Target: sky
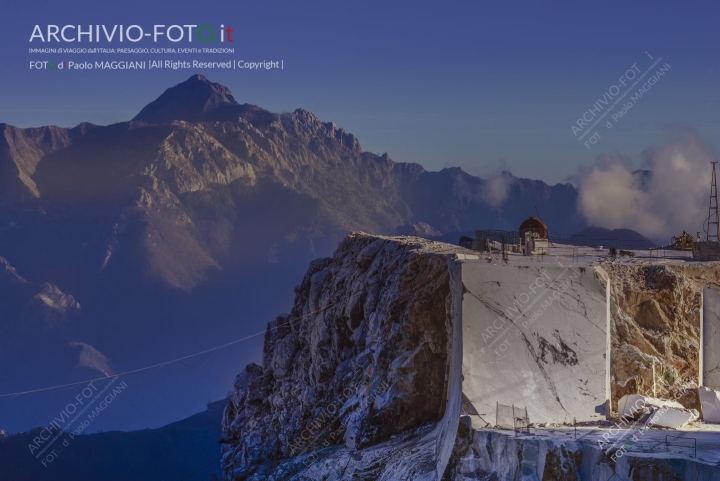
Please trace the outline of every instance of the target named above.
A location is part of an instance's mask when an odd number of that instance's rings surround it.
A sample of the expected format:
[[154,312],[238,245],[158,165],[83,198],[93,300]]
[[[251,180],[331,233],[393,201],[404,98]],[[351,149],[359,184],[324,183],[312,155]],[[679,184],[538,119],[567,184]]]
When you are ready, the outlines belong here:
[[[0,95],[0,122],[26,127],[46,125],[73,126],[83,121],[105,124],[128,120],[165,90],[198,72],[229,87],[237,100],[278,112],[304,108],[354,134],[367,152],[388,153],[394,161],[421,163],[429,171],[456,165],[473,174],[487,176],[503,168],[518,176],[543,180],[549,183],[562,182],[601,155],[623,155],[640,167],[643,150],[665,143],[665,127],[678,125],[694,129],[700,138],[714,146],[720,133],[717,109],[720,104],[720,73],[718,66],[720,5],[705,2],[683,5],[676,2],[601,3],[555,2],[514,3],[460,2],[289,2],[143,2],[131,0],[112,8],[95,1],[53,2],[13,2],[8,21],[0,32],[0,58],[4,59]],[[284,70],[261,71],[215,70],[75,71],[29,70],[29,60],[144,60],[169,56],[98,56],[29,54],[27,49],[44,45],[28,41],[35,25],[139,24],[145,27],[188,23],[232,25],[235,54],[203,59],[283,60]],[[596,144],[588,148],[573,134],[572,125],[640,58],[650,50],[670,68]],[[141,47],[174,46],[168,42],[155,44],[142,42]]]

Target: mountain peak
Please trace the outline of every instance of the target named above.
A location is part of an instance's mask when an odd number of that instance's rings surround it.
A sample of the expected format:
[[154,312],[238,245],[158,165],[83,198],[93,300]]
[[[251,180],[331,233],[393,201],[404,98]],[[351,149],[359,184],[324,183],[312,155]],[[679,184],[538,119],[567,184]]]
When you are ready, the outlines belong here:
[[214,120],[220,112],[224,112],[238,105],[227,86],[212,82],[203,75],[197,74],[192,76],[187,80],[168,89],[158,98],[143,108],[133,120],[151,123],[167,123],[177,120],[182,120],[192,122],[207,120]]
[[190,77],[186,82],[197,81],[199,81],[207,83],[212,83],[204,75],[200,74],[195,74]]

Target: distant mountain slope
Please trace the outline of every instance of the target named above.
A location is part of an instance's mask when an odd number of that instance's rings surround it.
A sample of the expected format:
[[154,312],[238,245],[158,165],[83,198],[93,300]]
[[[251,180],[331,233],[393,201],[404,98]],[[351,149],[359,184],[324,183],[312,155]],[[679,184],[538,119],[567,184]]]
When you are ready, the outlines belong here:
[[589,244],[592,240],[592,245],[619,246],[625,249],[645,249],[656,245],[657,244],[638,232],[630,229],[609,229],[598,227],[588,227],[578,232],[574,238],[584,237]]
[[[82,306],[73,296],[63,292],[54,284],[28,281],[4,258],[0,256],[0,367],[0,385],[4,391],[13,385],[31,389],[34,383],[51,381],[55,376],[73,374],[95,377],[110,370],[105,356],[91,345],[78,341],[83,331]],[[8,404],[0,404],[7,410]]]
[[[392,234],[397,226],[422,221],[443,232],[484,227],[512,228],[538,208],[556,228],[571,232],[585,226],[574,210],[576,191],[569,185],[551,186],[505,174],[506,199],[494,206],[486,194],[486,181],[455,168],[429,173],[417,164],[398,164],[383,156],[363,152],[356,137],[302,109],[286,114],[275,114],[248,104],[238,104],[227,88],[198,75],[170,89],[148,105],[132,121],[104,127],[84,124],[70,130],[52,127],[25,130],[1,124],[0,151],[1,203],[0,219],[20,226],[0,236],[0,251],[22,267],[26,260],[17,247],[35,232],[23,228],[29,223],[43,225],[43,233],[55,238],[60,229],[71,245],[53,246],[57,259],[80,256],[94,274],[142,256],[144,263],[139,274],[172,286],[190,290],[206,278],[208,270],[222,268],[242,254],[234,246],[252,244],[264,246],[264,258],[296,239],[333,236],[333,243],[350,230]],[[67,220],[83,222],[70,234]],[[45,248],[43,235],[37,248]]]
[[160,428],[126,432],[117,431],[77,436],[69,444],[54,460],[45,466],[30,453],[28,446],[41,429],[7,437],[0,436],[0,479],[16,481],[99,481],[177,481],[199,471],[191,480],[211,481],[213,474],[221,478],[219,442],[222,416],[227,399],[209,404],[206,411]]
[[[423,171],[416,176],[415,181],[407,184],[403,191],[403,197],[408,203],[416,219],[425,222],[442,232],[463,231],[483,229],[517,230],[521,222],[531,215],[536,215],[536,208],[541,212],[543,219],[557,230],[564,233],[573,232],[586,226],[585,221],[576,213],[577,190],[570,184],[548,185],[540,181],[517,178],[506,172],[499,177],[490,181],[473,176],[458,168],[450,168],[435,172]],[[493,195],[493,184],[501,182],[502,192]]]
[[[47,283],[72,296],[82,307],[82,317],[69,341],[95,347],[120,371],[171,359],[262,330],[267,320],[291,305],[293,285],[313,259],[330,254],[349,231],[389,234],[417,223],[427,224],[427,232],[469,231],[478,228],[514,229],[537,208],[554,230],[571,233],[587,227],[574,211],[577,194],[571,185],[548,186],[542,182],[517,178],[508,173],[485,180],[454,167],[430,173],[417,164],[393,162],[389,156],[364,152],[355,136],[303,109],[277,114],[249,104],[239,104],[227,88],[196,74],[150,102],[133,120],[102,127],[85,123],[69,129],[52,126],[23,129],[0,123],[0,254],[30,282],[41,286]],[[237,364],[255,361],[260,349],[252,346],[217,355],[203,369],[214,369],[212,376],[192,367],[173,376],[152,372],[140,378],[126,397],[144,408],[130,419],[118,407],[101,420],[109,426],[156,426],[194,411],[209,397],[222,397]],[[0,426],[12,432],[45,420],[44,411],[55,411],[62,400],[39,397],[26,400],[11,399],[0,406]],[[41,372],[33,381],[10,382],[2,386],[2,393],[90,378],[72,372],[64,376]],[[39,349],[31,337],[16,347],[30,354]],[[12,379],[26,368],[6,373],[8,364],[0,365],[0,379]],[[157,390],[172,399],[172,403],[158,402]]]

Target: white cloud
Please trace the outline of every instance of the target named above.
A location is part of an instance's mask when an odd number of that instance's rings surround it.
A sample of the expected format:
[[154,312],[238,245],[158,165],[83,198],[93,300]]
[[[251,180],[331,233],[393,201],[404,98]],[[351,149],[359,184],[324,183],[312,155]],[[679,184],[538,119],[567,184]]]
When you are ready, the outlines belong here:
[[707,219],[710,188],[711,161],[716,161],[712,148],[687,129],[676,129],[671,132],[672,138],[661,149],[649,149],[644,152],[644,165],[653,172],[649,179],[644,179],[642,175],[634,174],[631,164],[622,156],[601,158],[593,168],[582,170],[577,179],[579,191],[578,210],[592,226],[611,228],[629,228],[651,237],[669,240],[672,235],[679,235],[684,229],[694,235],[698,231],[703,231],[703,222]]

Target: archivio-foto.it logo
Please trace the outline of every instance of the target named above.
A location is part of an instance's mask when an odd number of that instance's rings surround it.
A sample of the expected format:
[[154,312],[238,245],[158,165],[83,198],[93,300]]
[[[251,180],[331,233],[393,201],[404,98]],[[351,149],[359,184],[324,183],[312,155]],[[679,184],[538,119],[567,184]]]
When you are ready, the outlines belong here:
[[47,25],[44,31],[40,25],[35,25],[29,41],[53,42],[100,42],[105,41],[110,42],[114,40],[121,41],[138,42],[150,36],[154,43],[165,38],[173,43],[183,41],[192,42],[194,37],[201,42],[233,42],[234,40],[231,36],[233,30],[230,25],[226,26],[222,24],[217,29],[210,24],[192,25],[153,25],[152,32],[146,32],[140,25],[132,25],[125,27],[121,25],[113,25],[111,29],[103,25],[87,25],[85,29],[80,25],[67,25],[63,26]]

